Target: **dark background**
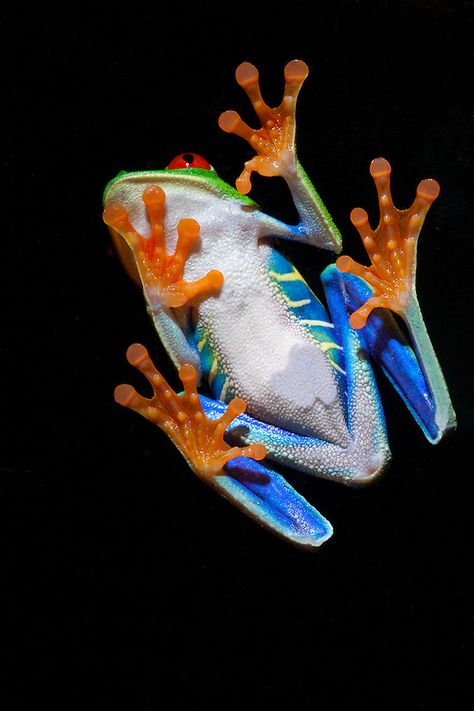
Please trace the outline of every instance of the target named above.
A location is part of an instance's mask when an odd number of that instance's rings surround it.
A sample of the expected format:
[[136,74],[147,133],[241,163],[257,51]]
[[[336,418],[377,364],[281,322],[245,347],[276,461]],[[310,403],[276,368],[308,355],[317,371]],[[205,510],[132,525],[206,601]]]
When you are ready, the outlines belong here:
[[[0,493],[2,624],[1,709],[49,709],[56,698],[63,708],[106,709],[121,704],[127,709],[190,708],[347,708],[455,708],[472,688],[467,674],[472,628],[471,528],[472,524],[472,260],[473,2],[338,2],[313,4],[292,3],[285,9],[272,4],[165,6],[136,5],[101,13],[70,6],[59,12],[17,10],[3,17],[3,108],[7,186],[2,218],[7,257],[2,266],[2,283],[9,287],[3,302],[4,407]],[[231,184],[252,152],[244,143],[219,131],[216,121],[220,111],[234,107],[252,122],[246,97],[233,80],[235,66],[247,59],[260,68],[263,91],[270,104],[280,103],[283,65],[292,58],[303,58],[312,69],[299,100],[298,144],[300,158],[344,235],[346,253],[363,260],[359,239],[349,220],[350,209],[360,204],[377,220],[375,190],[367,168],[372,158],[382,154],[392,162],[394,202],[408,207],[420,178],[435,177],[443,188],[426,221],[419,245],[418,295],[459,416],[459,430],[436,447],[429,446],[390,387],[380,378],[394,460],[383,479],[371,488],[354,490],[289,472],[288,479],[335,524],[335,537],[314,555],[299,551],[267,533],[195,479],[170,443],[146,421],[114,404],[113,387],[123,381],[139,383],[123,355],[130,342],[144,342],[174,386],[179,383],[146,315],[141,294],[127,278],[112,250],[101,216],[101,193],[107,181],[119,171],[164,167],[177,152],[194,150],[204,155]],[[256,178],[253,195],[267,211],[288,220],[295,216],[283,182]],[[318,274],[331,257],[299,245],[284,246],[318,292]]]

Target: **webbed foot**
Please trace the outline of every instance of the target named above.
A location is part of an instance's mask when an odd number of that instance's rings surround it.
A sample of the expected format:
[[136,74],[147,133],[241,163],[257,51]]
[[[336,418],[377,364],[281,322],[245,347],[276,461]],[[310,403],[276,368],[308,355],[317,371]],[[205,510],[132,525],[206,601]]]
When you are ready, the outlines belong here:
[[435,179],[423,179],[418,186],[415,200],[410,208],[400,211],[394,206],[390,191],[390,179],[391,167],[388,161],[383,158],[377,158],[371,162],[370,171],[376,185],[380,210],[380,221],[378,227],[373,231],[369,225],[367,212],[361,208],[354,208],[351,213],[351,220],[361,237],[371,263],[369,267],[359,264],[346,255],[337,258],[336,265],[340,271],[351,273],[364,279],[373,288],[373,295],[350,316],[350,323],[353,329],[360,329],[364,327],[373,308],[382,307],[390,309],[407,320],[407,313],[415,294],[416,261],[417,241],[426,215],[430,206],[439,194],[439,185]]
[[295,117],[296,102],[299,91],[309,71],[307,66],[302,60],[293,60],[286,65],[284,73],[285,79],[284,95],[281,104],[273,109],[267,105],[261,96],[258,69],[248,62],[241,63],[236,70],[236,80],[249,96],[256,113],[261,122],[261,129],[254,130],[244,122],[236,111],[225,111],[219,118],[219,126],[226,132],[241,136],[253,147],[257,155],[245,163],[244,169],[236,182],[237,189],[243,194],[247,194],[251,188],[251,175],[254,170],[264,176],[277,176],[287,177],[294,174],[296,169],[295,130],[296,126]]
[[434,434],[429,435],[432,442],[437,442],[446,431],[456,426],[456,419],[445,380],[424,323],[415,291],[417,242],[428,208],[438,196],[440,189],[439,184],[433,179],[422,180],[417,187],[416,197],[411,207],[405,210],[399,210],[394,206],[390,192],[390,181],[391,165],[383,158],[377,158],[371,162],[370,170],[377,188],[381,217],[378,227],[374,231],[370,228],[366,211],[356,207],[351,214],[351,220],[359,232],[371,262],[369,267],[359,264],[346,255],[337,258],[336,265],[340,271],[350,273],[365,280],[372,290],[372,295],[350,315],[350,325],[355,329],[363,329],[372,310],[379,307],[384,307],[398,314],[404,321],[411,337],[418,361],[430,390],[433,407]]
[[186,260],[198,239],[200,227],[195,219],[181,219],[177,226],[178,238],[174,254],[168,254],[165,244],[163,218],[166,195],[158,185],[151,185],[145,189],[142,196],[148,215],[152,231],[148,237],[141,235],[131,224],[127,210],[123,205],[115,203],[108,204],[103,213],[104,222],[123,237],[134,254],[137,266],[144,289],[151,304],[174,307],[182,306],[198,295],[211,293],[219,289],[223,282],[222,273],[214,269],[200,279],[192,282],[182,279]]
[[149,399],[137,393],[131,385],[125,384],[119,385],[115,390],[115,400],[120,404],[134,410],[160,427],[170,438],[196,474],[203,479],[209,479],[223,473],[224,464],[235,458],[243,456],[258,460],[264,459],[266,455],[266,448],[259,443],[244,447],[230,446],[224,441],[224,433],[233,420],[246,410],[246,402],[239,398],[233,398],[222,415],[216,420],[208,419],[203,409],[196,388],[196,372],[193,366],[185,364],[178,370],[185,392],[181,395],[175,393],[153,364],[145,347],[140,344],[133,344],[127,351],[127,360],[146,376],[153,389],[153,396]]

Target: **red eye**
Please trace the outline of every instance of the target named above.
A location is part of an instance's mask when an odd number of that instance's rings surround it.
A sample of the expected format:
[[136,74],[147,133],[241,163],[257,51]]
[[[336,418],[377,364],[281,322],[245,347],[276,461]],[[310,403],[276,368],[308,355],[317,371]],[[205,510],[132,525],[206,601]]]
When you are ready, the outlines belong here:
[[198,168],[210,170],[212,169],[211,165],[209,164],[207,160],[198,154],[194,153],[186,153],[188,152],[177,155],[168,165],[167,168],[169,169],[192,168]]

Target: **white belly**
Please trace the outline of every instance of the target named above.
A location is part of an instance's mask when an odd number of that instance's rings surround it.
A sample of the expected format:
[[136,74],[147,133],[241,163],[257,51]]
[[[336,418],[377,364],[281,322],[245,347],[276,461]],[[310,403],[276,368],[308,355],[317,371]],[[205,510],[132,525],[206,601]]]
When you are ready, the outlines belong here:
[[[292,432],[309,435],[342,445],[350,442],[343,410],[343,404],[334,370],[317,344],[288,311],[284,303],[279,301],[269,278],[265,279],[267,255],[270,247],[258,243],[260,213],[231,201],[224,201],[194,192],[173,198],[173,188],[165,185],[167,193],[165,227],[168,250],[173,252],[176,241],[176,225],[181,217],[197,217],[201,226],[201,244],[186,262],[185,277],[189,281],[200,278],[212,269],[219,269],[224,275],[224,284],[219,295],[206,298],[197,307],[198,324],[207,330],[210,344],[228,374],[232,391],[247,402],[249,414],[262,421],[277,425]],[[139,184],[131,210],[134,227],[146,235],[148,225],[140,196],[143,186]]]
[[219,263],[207,268],[220,268],[224,275],[224,285],[218,297],[204,300],[198,308],[198,321],[207,332],[214,350],[228,375],[233,392],[247,401],[249,414],[262,421],[277,425],[292,432],[308,435],[341,444],[349,439],[338,382],[333,368],[320,348],[288,310],[283,301],[277,299],[271,280],[265,278],[265,251],[270,248],[251,244],[238,255],[234,253],[222,254]]

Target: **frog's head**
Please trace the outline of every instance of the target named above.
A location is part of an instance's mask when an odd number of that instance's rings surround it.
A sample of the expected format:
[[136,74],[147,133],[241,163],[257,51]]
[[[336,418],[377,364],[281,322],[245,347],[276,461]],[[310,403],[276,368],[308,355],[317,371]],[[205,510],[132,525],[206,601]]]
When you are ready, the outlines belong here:
[[[217,212],[223,199],[235,202],[254,211],[259,209],[257,204],[248,197],[243,195],[220,178],[214,168],[207,160],[197,153],[185,152],[174,157],[165,169],[134,172],[122,171],[106,185],[103,197],[104,208],[114,204],[121,206],[130,217],[135,227],[146,231],[148,222],[143,196],[147,188],[159,187],[169,199],[174,200],[178,210],[175,216],[175,222],[188,215],[191,208],[193,219],[198,219],[202,211],[206,212],[211,204]],[[140,283],[135,261],[125,238],[106,220],[116,249],[125,268],[134,281]]]

